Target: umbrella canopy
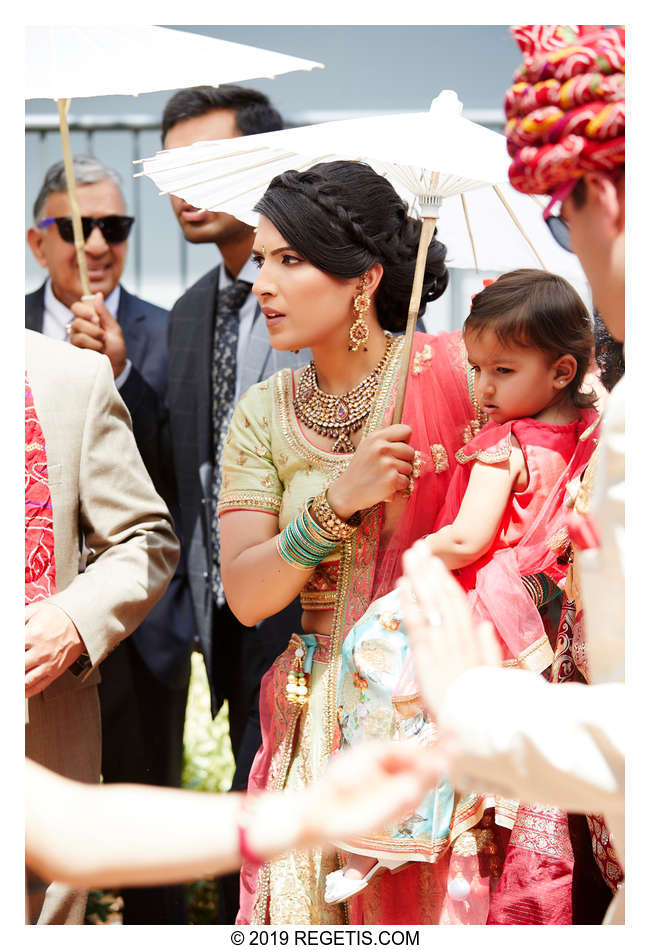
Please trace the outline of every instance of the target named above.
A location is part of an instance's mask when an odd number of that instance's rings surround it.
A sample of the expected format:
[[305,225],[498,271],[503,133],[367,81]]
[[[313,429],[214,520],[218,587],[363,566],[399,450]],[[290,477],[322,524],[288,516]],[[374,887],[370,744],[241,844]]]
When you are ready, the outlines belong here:
[[223,83],[263,77],[273,78],[277,74],[323,66],[319,63],[245,45],[154,26],[104,27],[26,27],[26,98],[54,98],[57,102],[75,245],[84,299],[92,300],[85,253],[85,244],[77,199],[67,117],[71,98],[114,94],[136,95],[140,93],[204,84],[217,86]]
[[25,98],[67,99],[103,95],[129,95],[199,85],[216,85],[260,78],[272,78],[282,73],[324,67],[319,63],[251,46],[161,27],[136,25],[125,27],[58,27],[26,26],[26,59]]
[[[319,161],[354,159],[367,161],[413,195],[426,201],[432,196],[445,197],[507,180],[508,157],[504,137],[462,117],[462,106],[455,92],[445,90],[433,101],[429,112],[356,118],[249,136],[229,147],[225,141],[195,143],[190,146],[158,153],[155,157],[143,160],[144,173],[153,179],[163,191],[177,194],[198,207],[222,208],[227,201],[231,207],[250,208],[253,193],[264,188],[273,176],[290,168],[307,167]],[[234,206],[240,194],[243,200]]]
[[[196,143],[187,147],[160,152],[154,157],[143,160],[143,174],[153,179],[163,194],[175,194],[200,209],[226,211],[250,223],[252,207],[275,175],[290,169],[304,170],[319,162],[346,159],[365,161],[389,178],[400,194],[410,197],[423,222],[407,324],[402,383],[404,387],[419,304],[426,253],[437,218],[441,216],[439,236],[448,246],[451,266],[472,266],[505,271],[518,266],[548,266],[515,213],[514,206],[525,207],[528,219],[537,221],[537,235],[543,234],[539,211],[531,198],[515,199],[510,188],[510,202],[500,186],[507,182],[509,161],[505,137],[462,117],[462,105],[454,91],[444,90],[432,103],[428,113],[388,115],[345,120],[250,136],[243,139]],[[474,203],[477,214],[470,213],[470,199],[489,189],[499,208],[500,220],[481,199]],[[483,264],[478,255],[479,247],[489,248],[489,264]],[[509,253],[516,246],[525,248],[525,262]],[[403,392],[398,396],[394,418],[399,421]],[[453,197],[458,207],[446,217],[446,206]],[[501,241],[501,228],[509,233],[509,239]],[[546,249],[555,242],[544,234]],[[551,253],[556,262],[559,251]]]
[[159,152],[156,156],[142,160],[143,174],[151,178],[163,194],[175,194],[200,209],[225,211],[254,226],[259,215],[252,210],[274,176],[290,168],[305,169],[318,162],[339,159],[365,160],[381,174],[385,174],[403,198],[425,217],[433,202],[438,223],[438,236],[448,247],[448,266],[493,271],[542,266],[575,281],[583,276],[577,258],[558,246],[543,223],[537,200],[514,190],[507,182],[508,157],[505,137],[463,118],[456,93],[445,91],[434,101],[428,113],[375,116],[248,136],[244,138],[195,143],[190,146]]

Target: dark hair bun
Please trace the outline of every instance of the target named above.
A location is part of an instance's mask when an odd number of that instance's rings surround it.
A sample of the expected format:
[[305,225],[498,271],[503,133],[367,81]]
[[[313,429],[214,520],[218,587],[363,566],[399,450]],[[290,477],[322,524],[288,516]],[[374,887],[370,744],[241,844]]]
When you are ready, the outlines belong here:
[[[382,262],[384,266],[384,276],[380,284],[376,298],[379,319],[383,327],[390,330],[404,330],[411,297],[415,266],[422,224],[420,220],[405,215],[400,229],[393,237],[392,242],[395,252],[391,255],[389,250],[386,260]],[[448,285],[449,275],[445,262],[446,247],[434,237],[428,249],[420,304],[418,313],[422,316],[427,303],[440,297]]]
[[[274,178],[255,209],[268,218],[288,242],[315,266],[327,273],[345,278],[359,276],[375,263],[381,263],[384,271],[375,299],[379,321],[384,330],[402,331],[406,325],[421,226],[421,221],[407,216],[407,206],[389,182],[363,162],[339,161],[319,164],[304,172],[288,171]],[[444,291],[448,282],[448,273],[445,263],[446,247],[434,238],[428,250],[419,314],[423,313],[427,302],[437,299]]]

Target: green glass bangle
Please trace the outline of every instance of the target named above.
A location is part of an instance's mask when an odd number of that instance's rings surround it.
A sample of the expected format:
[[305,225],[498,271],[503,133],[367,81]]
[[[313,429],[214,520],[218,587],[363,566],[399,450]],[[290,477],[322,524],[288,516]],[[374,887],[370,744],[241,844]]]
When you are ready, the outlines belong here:
[[305,508],[275,537],[276,549],[281,558],[294,567],[305,570],[312,570],[329,554],[338,546],[339,540],[330,538],[310,516],[308,512],[308,506],[313,499],[309,499]]

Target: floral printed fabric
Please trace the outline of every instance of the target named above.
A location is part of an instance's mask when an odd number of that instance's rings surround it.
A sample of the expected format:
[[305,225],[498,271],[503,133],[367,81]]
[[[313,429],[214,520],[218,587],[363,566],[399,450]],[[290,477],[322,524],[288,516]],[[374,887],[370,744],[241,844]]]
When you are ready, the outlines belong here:
[[[353,745],[365,739],[404,740],[425,744],[435,740],[436,728],[416,696],[397,697],[395,687],[407,656],[408,642],[401,624],[401,611],[398,595],[395,591],[374,602],[353,628],[343,644],[341,674],[339,679],[338,714],[343,745]],[[448,847],[454,804],[454,792],[449,782],[443,779],[435,789],[429,792],[414,812],[404,816],[377,838],[386,850],[434,860]]]
[[56,592],[52,501],[48,485],[48,474],[45,442],[42,430],[35,410],[32,392],[25,373],[25,604],[48,598]]

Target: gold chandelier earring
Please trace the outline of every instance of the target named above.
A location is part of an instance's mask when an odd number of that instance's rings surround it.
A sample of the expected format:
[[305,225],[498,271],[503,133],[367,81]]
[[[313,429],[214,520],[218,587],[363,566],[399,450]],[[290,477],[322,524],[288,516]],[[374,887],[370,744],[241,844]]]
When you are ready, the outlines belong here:
[[353,308],[356,318],[350,327],[349,336],[348,351],[356,352],[362,345],[365,352],[367,350],[366,342],[367,343],[369,336],[369,328],[364,318],[370,307],[370,298],[366,292],[368,281],[368,277],[365,273],[361,279],[357,293],[353,300]]

